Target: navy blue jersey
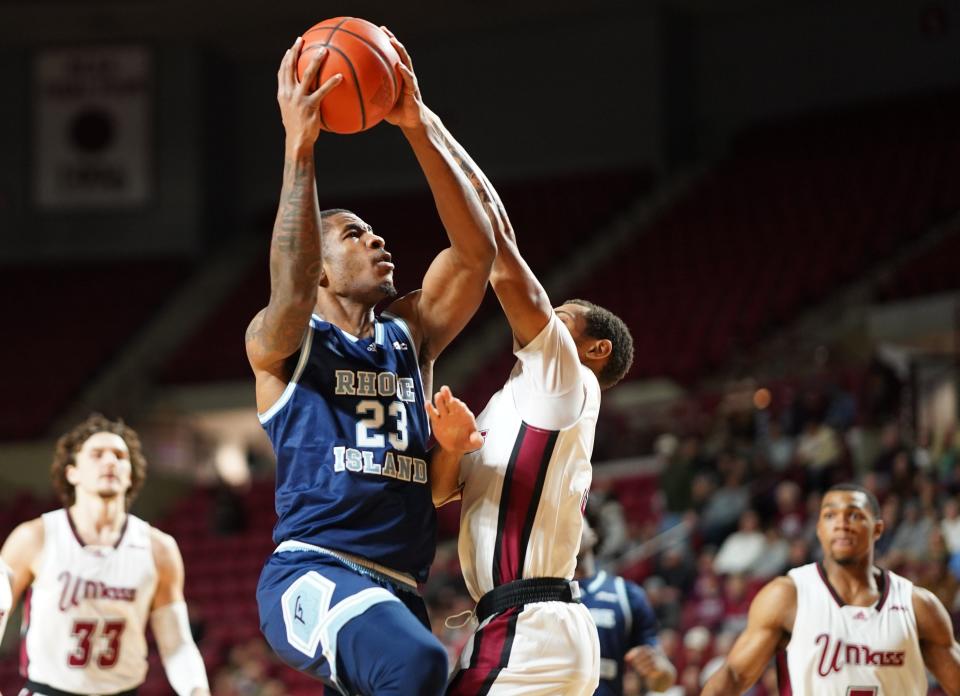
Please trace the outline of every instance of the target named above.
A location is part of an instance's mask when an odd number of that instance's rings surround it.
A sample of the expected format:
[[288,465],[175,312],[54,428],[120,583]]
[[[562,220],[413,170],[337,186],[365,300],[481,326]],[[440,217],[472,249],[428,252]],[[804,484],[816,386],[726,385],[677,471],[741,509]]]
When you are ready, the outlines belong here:
[[600,682],[595,696],[621,696],[623,692],[624,655],[632,648],[641,644],[654,647],[658,645],[656,618],[643,590],[636,584],[601,571],[595,575],[579,581],[582,592],[582,601],[589,609],[597,626],[601,652]]
[[427,477],[428,422],[415,345],[404,321],[386,313],[377,320],[373,338],[358,339],[314,315],[310,322],[292,378],[279,400],[260,417],[277,457],[275,542],[295,540],[357,555],[424,581],[435,551],[436,518]]

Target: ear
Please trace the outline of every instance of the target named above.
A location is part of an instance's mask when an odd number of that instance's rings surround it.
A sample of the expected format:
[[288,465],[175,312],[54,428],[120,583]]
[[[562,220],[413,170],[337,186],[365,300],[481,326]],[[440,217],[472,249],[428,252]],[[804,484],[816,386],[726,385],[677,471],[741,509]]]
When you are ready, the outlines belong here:
[[598,339],[591,344],[587,349],[586,354],[590,359],[597,360],[607,359],[612,353],[612,342],[608,339]]
[[64,472],[66,480],[72,485],[77,485],[78,481],[76,480],[78,476],[75,464],[72,463],[65,466]]
[[883,534],[885,529],[885,522],[881,519],[876,519],[874,527],[874,541],[879,540]]
[[318,281],[318,285],[322,287],[329,287],[329,280],[325,271],[325,269],[321,265]]

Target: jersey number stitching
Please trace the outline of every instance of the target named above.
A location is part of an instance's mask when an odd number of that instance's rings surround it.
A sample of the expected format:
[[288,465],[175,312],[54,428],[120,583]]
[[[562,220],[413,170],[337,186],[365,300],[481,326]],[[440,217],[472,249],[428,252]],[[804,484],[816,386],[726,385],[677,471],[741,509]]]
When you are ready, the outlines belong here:
[[[385,444],[384,434],[378,432],[385,422],[384,407],[381,402],[373,400],[361,400],[356,407],[356,413],[359,420],[356,425],[356,438],[358,447],[375,448],[382,448]],[[392,447],[398,451],[406,451],[409,443],[407,413],[405,405],[399,401],[393,401],[387,409],[387,414],[396,419],[396,430],[388,433],[388,438]]]
[[[74,649],[68,656],[68,666],[76,668],[82,668],[87,666],[91,657],[93,637],[97,632],[99,622],[86,620],[75,620],[70,634],[78,639]],[[125,620],[104,621],[100,637],[106,641],[106,648],[98,652],[97,663],[100,668],[107,669],[114,667],[118,661],[120,640],[125,627]]]

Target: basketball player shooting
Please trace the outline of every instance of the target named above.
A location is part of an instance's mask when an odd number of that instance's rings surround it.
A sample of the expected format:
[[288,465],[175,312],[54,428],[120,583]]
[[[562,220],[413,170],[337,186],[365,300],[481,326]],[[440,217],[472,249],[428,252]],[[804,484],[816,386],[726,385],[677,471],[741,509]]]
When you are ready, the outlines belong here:
[[778,673],[781,693],[796,696],[920,696],[927,693],[926,669],[930,670],[949,696],[960,695],[960,652],[947,611],[932,593],[895,574],[874,566],[874,545],[884,531],[877,500],[868,490],[851,483],[833,486],[824,496],[816,529],[825,560],[799,567],[767,584],[751,603],[747,628],[737,640],[724,663],[706,684],[701,696],[726,696],[743,693],[756,682],[774,654],[778,653]]
[[439,127],[424,105],[409,56],[403,50],[403,93],[385,120],[400,128],[413,150],[430,187],[450,244],[431,263],[420,289],[394,301],[379,317],[374,305],[394,297],[393,264],[384,239],[356,214],[339,208],[320,212],[315,180],[314,147],[321,128],[318,104],[341,83],[337,74],[313,88],[325,51],[316,50],[300,81],[296,69],[303,43],[299,37],[282,60],[278,75],[278,99],[286,136],[283,184],[270,252],[271,292],[268,305],[251,321],[246,338],[247,354],[255,376],[257,407],[278,460],[274,538],[278,546],[262,572],[257,594],[262,629],[273,650],[288,664],[348,694],[442,694],[447,676],[446,651],[430,630],[426,609],[416,587],[425,580],[435,552],[435,514],[428,479],[428,421],[425,394],[430,394],[433,362],[474,313],[483,296],[496,250],[489,221],[468,180],[444,145]]
[[554,310],[544,289],[519,252],[515,235],[499,197],[486,177],[452,136],[444,131],[445,144],[483,200],[495,233],[498,252],[490,280],[511,328],[518,361],[500,392],[493,396],[477,420],[485,439],[481,448],[458,461],[435,457],[430,481],[437,505],[463,496],[459,551],[465,582],[476,605],[477,630],[463,651],[460,667],[446,693],[473,696],[480,694],[539,696],[593,694],[598,685],[600,653],[597,630],[587,608],[579,603],[579,587],[573,579],[583,520],[582,511],[592,478],[591,457],[601,391],[617,383],[629,369],[633,354],[632,338],[623,322],[609,311],[587,302],[572,299]]
[[[206,696],[209,692],[204,664],[191,635],[183,593],[184,567],[176,541],[127,511],[145,481],[146,465],[137,433],[121,421],[112,421],[94,414],[58,440],[52,468],[53,483],[65,507],[19,525],[6,540],[0,553],[0,586],[9,579],[10,607],[15,606],[26,590],[24,633],[20,668],[26,680],[20,696],[76,696],[88,694],[132,695],[143,682],[148,670],[146,632],[148,616],[170,685],[178,696]],[[7,607],[0,607],[0,638],[3,632]]]

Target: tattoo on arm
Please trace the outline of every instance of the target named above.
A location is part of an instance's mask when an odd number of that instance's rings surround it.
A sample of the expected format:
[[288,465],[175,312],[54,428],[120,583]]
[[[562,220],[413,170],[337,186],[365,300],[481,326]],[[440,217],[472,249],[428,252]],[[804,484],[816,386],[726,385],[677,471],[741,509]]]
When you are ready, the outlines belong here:
[[289,158],[285,160],[280,204],[275,221],[270,251],[271,296],[269,306],[255,317],[248,328],[246,338],[248,344],[254,342],[269,353],[291,353],[299,346],[313,303],[303,301],[315,295],[321,268],[320,224],[312,157]]

